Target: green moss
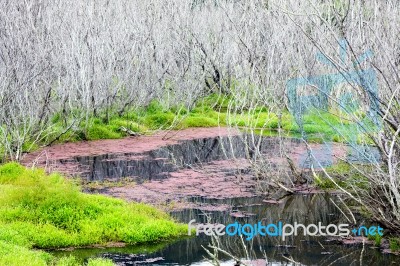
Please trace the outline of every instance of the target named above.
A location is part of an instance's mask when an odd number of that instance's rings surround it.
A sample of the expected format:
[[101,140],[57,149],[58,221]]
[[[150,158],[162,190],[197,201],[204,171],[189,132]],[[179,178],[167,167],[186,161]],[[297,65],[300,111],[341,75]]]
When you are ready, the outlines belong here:
[[400,251],[400,238],[390,238],[389,241],[389,246],[392,251]]
[[156,129],[163,128],[171,126],[175,118],[175,115],[172,113],[167,112],[169,113],[159,113],[148,115],[144,118],[144,124],[150,128],[152,129]]
[[269,110],[264,106],[263,107],[259,107],[255,108],[255,112],[260,113],[268,113]]
[[175,114],[178,115],[184,115],[189,113],[189,111],[185,106],[181,105],[179,106],[174,106],[170,108],[170,111]]
[[200,105],[202,106],[198,106],[192,109],[191,113],[196,114],[204,114],[209,113],[213,111],[212,107],[207,105]]
[[[370,184],[367,177],[364,176],[356,169],[350,164],[343,162],[339,163],[326,168],[327,173],[335,178],[339,178],[343,181],[342,187],[349,189],[355,189],[359,188],[364,189],[368,189],[370,186]],[[366,172],[370,171],[372,166],[368,165],[357,165],[358,168]]]
[[200,106],[205,106],[217,111],[226,111],[233,100],[231,96],[223,94],[218,94],[214,93],[200,100],[197,105]]
[[339,163],[326,168],[327,172],[331,174],[338,175],[343,175],[348,173],[352,170],[352,166],[350,164],[343,162],[339,162]]
[[56,265],[59,266],[78,266],[82,264],[73,256],[68,256],[64,257],[63,257],[58,260]]
[[25,172],[25,168],[19,164],[15,162],[11,162],[6,164],[5,164],[0,167],[0,184],[3,184],[13,182],[21,175]]
[[377,234],[375,235],[368,235],[368,239],[374,241],[374,245],[378,247],[381,245],[382,237],[381,235]]
[[274,129],[278,128],[278,118],[275,114],[266,112],[260,112],[248,111],[238,114],[231,114],[222,116],[226,122],[225,124],[233,126],[247,127],[252,128],[257,128]]
[[[21,247],[15,252],[24,252],[33,247],[42,248],[52,248],[98,244],[117,241],[121,241],[131,244],[174,238],[186,234],[186,226],[177,224],[166,214],[152,207],[137,203],[128,203],[120,200],[98,195],[90,195],[82,193],[78,185],[57,174],[46,175],[43,170],[29,170],[16,163],[8,163],[0,167],[0,242]],[[7,253],[0,256],[0,260],[8,260]],[[43,255],[39,252],[38,258]]]
[[28,141],[24,143],[23,142],[22,148],[23,152],[32,152],[39,149],[39,145],[36,143],[30,142],[32,141]]
[[218,121],[213,118],[200,116],[191,116],[187,117],[182,121],[182,125],[185,127],[214,127],[219,125]]
[[164,108],[159,101],[155,100],[152,100],[148,105],[146,109],[146,113],[149,114],[151,114],[162,113],[164,110],[165,112]]
[[316,133],[320,133],[322,132],[329,135],[333,135],[329,127],[328,129],[325,125],[317,124],[305,124],[303,127],[304,131],[309,134]]
[[327,190],[336,188],[336,186],[335,182],[338,183],[339,183],[339,181],[334,179],[334,180],[331,179],[326,177],[322,177],[318,175],[317,174],[314,178],[315,183],[319,188],[323,189],[327,189]]
[[[48,253],[44,252],[45,251],[34,250],[21,246],[8,243],[4,241],[0,241],[0,265],[15,266],[27,265],[34,266],[45,266],[49,265],[58,266],[79,266],[83,264],[79,262],[76,258],[72,256],[64,257],[57,259]],[[86,265],[97,266],[110,266],[115,265],[111,260],[107,259],[97,258],[95,259],[91,258]]]
[[268,137],[275,137],[279,136],[279,133],[277,131],[273,130],[263,129],[265,130],[254,130],[254,133],[257,134]]
[[87,131],[86,138],[88,140],[110,139],[117,139],[122,137],[122,135],[115,130],[118,128],[113,128],[108,125],[101,125],[100,122],[98,124],[94,124],[89,127]]
[[278,118],[275,114],[267,112],[257,112],[253,115],[256,127],[262,127],[271,129],[275,129],[278,128]]
[[56,113],[52,116],[52,118],[50,119],[53,124],[59,123],[61,121],[61,117],[62,117],[60,112]]
[[[318,133],[320,141],[326,141],[347,142],[356,140],[360,143],[365,142],[371,144],[371,142],[367,137],[362,134],[361,130],[357,130],[358,127],[356,121],[352,121],[353,117],[346,117],[340,114],[335,113],[332,111],[311,110],[302,117],[302,123],[303,129],[307,136]],[[284,117],[283,128],[286,130],[299,132],[300,128],[296,124],[293,118]],[[364,126],[369,128],[370,131],[376,131],[377,127],[365,120]]]
[[337,142],[343,143],[347,141],[346,140],[344,137],[338,135],[334,135],[332,138],[332,141]]
[[[277,129],[280,125],[281,133],[292,137],[301,136],[300,129],[292,115],[287,111],[282,113],[280,121],[277,115],[269,111],[268,107],[256,102],[249,106],[248,100],[250,87],[234,95],[212,94],[198,100],[192,109],[181,103],[169,106],[167,103],[163,103],[159,100],[153,100],[146,106],[129,109],[122,115],[118,113],[117,107],[112,107],[106,110],[98,110],[96,117],[89,117],[88,121],[76,123],[65,134],[66,126],[70,127],[77,117],[82,117],[82,110],[74,109],[67,114],[55,113],[51,119],[51,125],[43,134],[40,143],[36,143],[38,136],[33,136],[25,141],[22,148],[24,152],[38,149],[43,144],[47,144],[52,141],[63,142],[84,140],[115,139],[125,137],[126,133],[122,132],[119,128],[124,127],[134,132],[146,132],[159,129],[168,128],[179,129],[189,127],[235,126],[257,129]],[[360,132],[356,132],[355,125],[337,113],[333,113],[316,110],[312,110],[303,116],[302,127],[307,135],[307,139],[312,142],[324,142],[328,141],[347,142],[356,140],[361,143],[372,144],[371,140]],[[5,155],[5,149],[0,146],[1,157]],[[374,127],[374,123],[366,121],[365,125]]]
[[100,125],[104,123],[102,119],[98,118],[92,118],[92,124],[96,125]]
[[28,248],[8,243],[4,241],[0,241],[0,265],[14,266],[28,265],[37,266],[44,265],[42,266],[48,265],[51,261],[52,257],[50,254],[40,251],[35,251]]

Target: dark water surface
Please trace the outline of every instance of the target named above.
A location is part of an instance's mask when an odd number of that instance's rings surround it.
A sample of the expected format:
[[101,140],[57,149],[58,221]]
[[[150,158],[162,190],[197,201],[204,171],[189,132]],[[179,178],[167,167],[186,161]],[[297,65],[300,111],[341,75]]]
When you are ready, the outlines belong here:
[[[141,153],[108,154],[104,155],[75,157],[71,159],[80,166],[80,176],[88,181],[101,181],[107,179],[116,179],[128,177],[132,177],[139,183],[149,180],[167,178],[169,172],[175,171],[180,168],[184,168],[219,160],[235,158],[253,158],[256,150],[263,154],[273,154],[277,152],[279,148],[279,144],[275,138],[271,138],[255,136],[234,136],[230,137],[224,137],[208,138],[180,141],[180,143],[159,148],[149,152]],[[294,145],[298,145],[302,142],[297,139],[286,140]],[[69,163],[71,160],[61,160],[61,163]]]
[[[229,158],[251,158],[254,154],[254,147],[258,142],[264,155],[277,153],[279,146],[275,140],[268,138],[259,140],[249,139],[244,142],[239,136],[231,138],[216,138],[185,141],[179,144],[163,147],[145,154],[116,154],[103,156],[74,158],[82,167],[82,177],[89,181],[99,181],[107,179],[118,179],[124,177],[134,177],[137,182],[168,177],[168,173],[183,168]],[[222,236],[219,240],[219,247],[241,259],[250,260],[249,264],[258,265],[400,265],[400,257],[385,255],[371,246],[338,244],[334,239],[324,236],[305,236],[301,234],[282,241],[279,237],[256,237],[250,241],[244,240],[237,236]],[[299,223],[307,225],[312,223],[325,225],[332,224],[349,223],[345,216],[334,204],[341,205],[336,195],[315,194],[313,195],[295,195],[283,198],[276,204],[264,202],[262,197],[222,199],[192,198],[187,200],[211,206],[229,205],[225,211],[203,211],[199,209],[189,209],[170,213],[176,220],[186,224],[193,219],[199,222],[221,223],[226,225],[234,222],[255,224],[260,221],[264,224],[281,222],[290,224]],[[209,265],[209,256],[203,247],[207,247],[211,240],[209,236],[202,235],[148,245],[143,245],[120,248],[104,248],[78,249],[71,251],[53,251],[55,256],[73,255],[84,260],[93,257],[109,258],[119,265]],[[220,253],[221,265],[233,265],[236,263],[229,257]],[[366,224],[362,217],[357,217],[357,226]],[[298,145],[300,141],[292,140],[292,145]]]
[[[240,258],[263,259],[263,262],[259,261],[254,265],[296,265],[289,262],[287,258],[305,265],[360,265],[360,257],[365,265],[400,265],[400,258],[393,255],[386,255],[371,246],[353,245],[341,245],[327,237],[317,236],[313,237],[300,235],[283,241],[277,237],[256,237],[251,241],[243,240],[249,253],[247,256],[241,240],[238,236],[223,236],[220,240],[220,247]],[[252,214],[248,217],[236,218],[231,216],[232,211],[218,212],[205,212],[197,210],[188,210],[171,213],[176,219],[186,223],[192,219],[202,222],[210,221],[214,223],[228,224],[237,221],[241,223],[256,223],[262,220],[264,224],[281,222],[288,223],[300,222],[306,225],[320,222],[324,225],[344,223],[349,223],[331,201],[336,198],[327,194],[304,195],[299,195],[287,197],[279,204],[269,204],[262,202],[262,198],[240,198],[228,200],[214,200],[192,199],[212,204],[221,203],[232,205],[233,212],[238,211]],[[78,249],[71,252],[61,251],[54,252],[55,255],[64,255],[71,254],[81,258],[98,257],[110,258],[119,265],[210,265],[207,261],[208,256],[202,246],[206,247],[211,241],[210,237],[202,235],[169,243],[161,243],[153,245],[146,245],[118,248],[94,249]],[[220,259],[227,265],[234,265],[234,261],[221,254]],[[359,224],[363,224],[363,220],[359,220]],[[268,264],[264,262],[266,257]]]

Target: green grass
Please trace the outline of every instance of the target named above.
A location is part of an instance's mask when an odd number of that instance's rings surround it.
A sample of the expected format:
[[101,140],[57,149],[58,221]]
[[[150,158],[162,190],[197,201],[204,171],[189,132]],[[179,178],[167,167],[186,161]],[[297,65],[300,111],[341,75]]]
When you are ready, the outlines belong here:
[[[87,122],[82,122],[60,137],[59,142],[83,140],[116,139],[127,135],[120,130],[121,126],[127,128],[134,132],[145,133],[153,130],[170,128],[177,129],[192,127],[237,126],[245,128],[253,128],[269,130],[276,130],[280,124],[283,130],[294,135],[300,134],[300,129],[292,115],[287,111],[283,113],[279,122],[277,114],[270,112],[265,106],[245,107],[239,108],[237,101],[233,96],[218,94],[212,94],[199,100],[190,108],[184,105],[168,106],[156,100],[152,100],[147,106],[126,111],[121,117],[109,110],[109,113],[98,112],[97,117],[90,117]],[[309,140],[317,142],[332,141],[344,142],[354,137],[354,125],[341,115],[315,110],[303,115],[303,128]],[[53,132],[44,142],[48,141],[65,130],[65,121],[71,122],[73,118],[66,118],[57,112],[51,119]],[[26,144],[26,150],[30,147],[34,149],[39,146]]]
[[[345,162],[340,162],[336,164],[325,168],[326,172],[328,173],[331,178],[322,173],[318,173],[314,178],[314,182],[319,188],[328,190],[337,188],[336,184],[348,190],[355,190],[364,189],[366,190],[370,188],[370,184],[367,178],[364,176],[350,164]],[[361,170],[367,172],[371,171],[372,165],[367,165],[357,164],[356,167]]]
[[[273,131],[280,128],[286,136],[301,137],[301,130],[294,118],[288,111],[283,111],[280,118],[266,107],[259,103],[249,107],[243,99],[236,99],[232,96],[219,94],[212,94],[199,100],[192,106],[185,106],[181,104],[170,106],[153,99],[147,106],[128,110],[120,117],[115,110],[98,111],[96,117],[92,116],[87,120],[76,122],[66,133],[65,129],[82,113],[78,110],[71,111],[70,117],[64,117],[59,113],[54,114],[50,121],[50,127],[42,134],[46,136],[37,143],[33,141],[35,137],[26,139],[22,148],[24,152],[36,150],[41,145],[55,141],[59,143],[84,140],[119,139],[128,135],[120,129],[123,127],[137,133],[146,134],[154,130],[163,129],[181,129],[193,127],[237,126],[244,129],[250,128],[259,131],[270,131],[273,136]],[[362,143],[372,143],[367,136],[357,132],[355,124],[350,122],[347,117],[331,110],[331,112],[312,110],[302,117],[302,125],[308,141],[321,143],[329,141],[342,142],[356,141]],[[0,156],[5,155],[0,144]],[[373,130],[372,123],[365,124]],[[0,158],[0,161],[6,161],[6,158]]]
[[[190,110],[183,107],[173,107],[169,109],[165,109],[157,101],[152,101],[147,108],[130,112],[126,117],[112,117],[108,123],[100,123],[98,119],[93,119],[84,138],[88,140],[122,138],[125,134],[119,131],[119,127],[123,126],[130,129],[135,132],[145,132],[157,129],[163,129],[167,128],[180,129],[191,127],[239,126],[245,128],[252,128],[270,130],[277,130],[280,124],[282,129],[293,136],[300,135],[300,129],[292,115],[288,112],[283,112],[280,122],[276,113],[271,113],[264,107],[249,109],[244,109],[235,113],[227,113],[229,106],[230,97],[212,95],[201,100]],[[320,112],[314,111],[303,116],[303,129],[309,141],[314,142],[321,142],[330,141],[345,142],[353,139],[355,134],[360,135],[354,132],[354,124],[334,114],[327,112]]]
[[378,234],[374,235],[368,235],[368,239],[374,241],[374,245],[377,247],[379,247],[381,244],[382,240],[382,236]]
[[52,260],[52,256],[46,252],[40,251],[35,251],[25,247],[8,243],[4,241],[0,241],[0,265],[18,266],[23,265],[46,265],[50,264]]
[[[57,258],[46,252],[38,250],[33,250],[26,247],[8,243],[4,241],[0,241],[0,265],[11,266],[19,266],[23,265],[38,266],[45,266],[49,265],[54,266],[79,266],[84,264],[72,256]],[[84,265],[91,266],[110,266],[115,265],[112,261],[108,259],[96,258],[92,258]]]
[[[322,189],[328,190],[335,189],[337,184],[341,185],[342,182],[336,179],[336,178],[332,180],[330,178],[326,177],[322,177],[318,175],[317,174],[314,178],[314,181],[317,186]],[[336,185],[335,183],[336,181]]]
[[400,238],[394,237],[389,239],[389,246],[392,251],[400,251]]
[[45,253],[31,250],[34,248],[54,248],[100,244],[120,241],[132,244],[160,241],[178,237],[186,234],[186,226],[175,223],[166,213],[144,204],[134,203],[128,203],[121,200],[99,195],[90,195],[82,193],[78,185],[57,174],[46,175],[43,170],[30,170],[16,163],[8,163],[0,167],[0,242],[4,247],[12,250],[12,252],[0,253],[0,263],[10,261],[13,257],[17,260],[24,257],[31,257],[40,266],[39,260],[46,263],[48,258]]
[[187,117],[183,120],[181,125],[185,128],[194,127],[215,127],[219,125],[219,124],[218,120],[215,119],[210,117],[198,116],[190,116],[188,117]]
[[122,138],[123,135],[121,133],[117,132],[117,128],[113,128],[112,126],[108,125],[107,125],[94,124],[89,127],[87,132],[86,135],[86,139],[90,140],[107,139],[115,139]]
[[[364,176],[350,164],[343,162],[339,163],[326,168],[329,175],[338,180],[339,184],[343,187],[350,190],[355,189],[370,189],[370,184],[367,178]],[[357,167],[363,171],[367,172],[371,171],[373,166],[369,165],[364,165],[358,164]]]

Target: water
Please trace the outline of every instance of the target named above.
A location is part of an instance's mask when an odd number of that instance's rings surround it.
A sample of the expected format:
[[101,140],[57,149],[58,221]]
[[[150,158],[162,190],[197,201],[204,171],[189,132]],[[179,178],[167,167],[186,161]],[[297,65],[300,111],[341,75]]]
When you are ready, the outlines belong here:
[[[360,257],[366,265],[388,265],[400,262],[400,258],[395,256],[382,254],[371,246],[366,246],[364,250],[362,245],[354,246],[342,245],[327,237],[318,236],[314,237],[299,235],[283,241],[276,237],[257,237],[250,241],[243,240],[250,255],[247,256],[241,240],[238,236],[233,237],[223,236],[220,240],[220,246],[241,259],[249,257],[253,261],[257,261],[257,265],[293,265],[285,258],[289,258],[303,265],[360,265]],[[325,194],[304,195],[297,195],[284,198],[280,204],[266,204],[259,197],[222,200],[194,199],[192,200],[210,204],[227,204],[233,207],[229,210],[222,212],[213,211],[205,213],[199,210],[187,210],[171,213],[174,218],[185,223],[195,218],[198,222],[206,222],[209,218],[211,222],[227,224],[237,221],[241,223],[254,223],[261,220],[265,223],[282,221],[290,223],[316,224],[320,222],[325,225],[330,224],[348,223],[339,210],[332,204],[331,199],[337,201],[336,196]],[[171,242],[160,243],[153,245],[146,245],[118,248],[94,249],[78,249],[71,252],[62,251],[54,252],[55,255],[61,255],[72,254],[80,258],[98,257],[109,258],[119,265],[140,265],[144,264],[157,265],[210,265],[205,258],[209,257],[202,246],[207,247],[211,240],[209,236],[202,235]],[[241,218],[235,218],[230,215],[236,211],[245,212],[253,215]],[[221,260],[228,265],[234,265],[234,261],[226,256],[220,256]],[[359,224],[365,224],[362,218],[358,220]],[[268,264],[264,262],[267,257]]]
[[[168,173],[176,170],[179,168],[202,164],[217,160],[236,158],[246,158],[251,159],[260,154],[272,156],[278,156],[280,147],[279,142],[274,138],[247,135],[241,136],[207,138],[181,141],[177,144],[163,147],[144,153],[119,153],[94,156],[80,156],[65,160],[60,161],[61,164],[67,164],[73,162],[79,166],[79,172],[80,176],[88,181],[101,181],[107,179],[117,179],[125,177],[133,177],[139,182],[146,180],[165,178],[168,177]],[[295,147],[304,146],[300,140],[296,139],[286,139],[283,145]]]
[[[254,149],[256,145],[264,156],[276,156],[280,147],[275,139],[268,138],[256,139],[248,138],[244,140],[239,136],[229,138],[211,138],[186,141],[141,154],[117,154],[89,157],[77,157],[73,159],[80,165],[82,177],[89,181],[114,180],[130,176],[139,183],[155,179],[166,179],[171,172],[195,165],[200,166],[214,161],[235,158],[254,158],[257,154]],[[194,218],[198,222],[222,223],[226,225],[234,222],[254,224],[261,220],[264,224],[282,222],[291,224],[295,222],[307,225],[320,222],[324,225],[345,223],[349,222],[333,202],[339,205],[338,196],[326,194],[302,195],[293,195],[279,199],[279,203],[275,204],[264,202],[264,197],[254,195],[254,197],[214,199],[206,197],[191,197],[186,200],[196,203],[192,208],[170,213],[178,222],[187,223]],[[360,260],[366,265],[400,265],[400,258],[392,255],[385,255],[371,246],[353,245],[349,246],[338,244],[336,240],[328,237],[299,235],[290,237],[284,241],[277,237],[256,237],[250,241],[243,240],[237,236],[224,236],[219,239],[220,247],[236,257],[257,265],[296,265],[324,265],[360,265]],[[203,235],[165,242],[120,248],[106,248],[76,249],[72,251],[53,251],[55,256],[73,255],[83,260],[93,257],[109,258],[119,265],[211,265],[207,261],[210,257],[203,247],[207,247],[211,241],[210,237]],[[235,261],[230,257],[223,254],[218,254],[223,265],[234,265]],[[300,145],[299,140],[289,140],[288,143],[294,147]],[[368,224],[358,214],[357,225]],[[225,206],[222,211],[215,211],[220,206]],[[201,206],[207,206],[210,211],[206,211]]]

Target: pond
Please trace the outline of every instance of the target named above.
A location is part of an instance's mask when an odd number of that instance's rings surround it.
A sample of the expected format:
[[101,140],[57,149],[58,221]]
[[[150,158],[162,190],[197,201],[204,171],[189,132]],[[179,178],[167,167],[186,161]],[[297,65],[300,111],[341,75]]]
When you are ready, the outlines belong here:
[[[114,181],[129,177],[135,186],[121,187],[107,186],[87,191],[98,192],[127,199],[158,204],[162,201],[172,202],[179,201],[182,203],[169,211],[178,222],[187,223],[193,219],[200,223],[220,223],[226,225],[234,222],[256,224],[260,221],[264,224],[282,222],[288,224],[300,223],[305,225],[312,224],[349,224],[349,216],[345,208],[339,209],[341,195],[324,193],[288,195],[275,193],[272,200],[268,200],[265,191],[262,195],[255,189],[256,183],[250,161],[258,156],[266,159],[272,172],[284,165],[280,152],[286,147],[289,154],[298,166],[305,163],[305,150],[300,141],[295,139],[287,139],[283,142],[279,142],[274,138],[247,136],[205,138],[182,141],[142,153],[120,153],[92,156],[77,156],[59,162],[77,165],[80,176],[88,182],[109,180]],[[383,254],[371,245],[345,245],[336,238],[325,236],[306,236],[300,234],[283,240],[279,237],[265,236],[255,236],[251,241],[243,240],[238,236],[221,236],[218,240],[219,247],[231,254],[253,265],[359,265],[362,261],[367,265],[379,265],[400,264],[400,258],[393,255]],[[209,261],[210,257],[205,249],[211,242],[210,236],[200,235],[153,244],[135,246],[107,248],[86,248],[64,251],[52,251],[53,255],[60,256],[70,254],[85,260],[91,257],[100,257],[109,258],[119,265],[210,265]],[[330,149],[325,149],[323,145],[314,144],[314,158],[320,158],[323,165],[335,163],[334,154],[343,154],[343,146],[334,146]],[[218,256],[222,265],[234,265],[235,261],[230,257],[220,252]],[[356,215],[357,225],[369,225],[360,215]]]

